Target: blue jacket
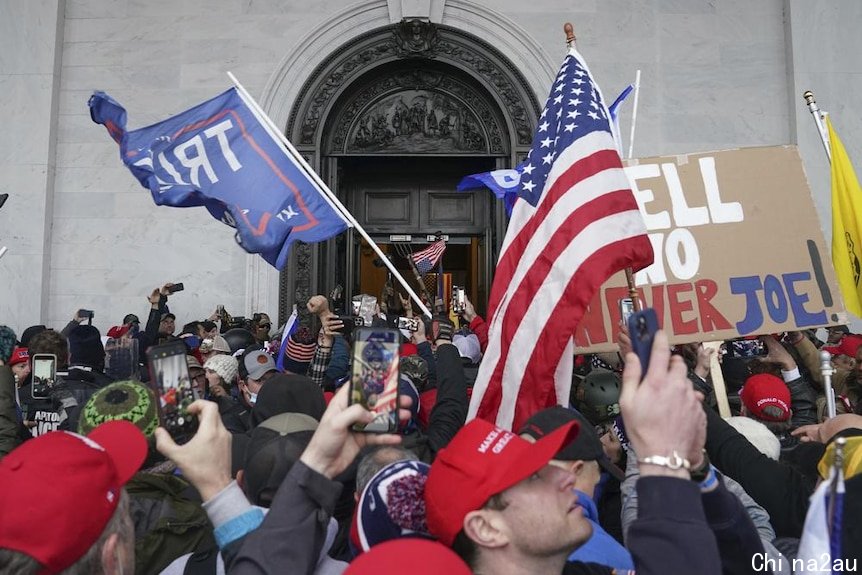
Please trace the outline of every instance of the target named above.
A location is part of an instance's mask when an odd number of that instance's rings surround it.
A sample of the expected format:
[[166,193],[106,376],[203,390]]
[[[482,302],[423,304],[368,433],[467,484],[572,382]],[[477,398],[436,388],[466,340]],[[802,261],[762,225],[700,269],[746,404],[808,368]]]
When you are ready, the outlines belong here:
[[585,517],[591,523],[593,531],[589,540],[569,556],[568,561],[576,561],[588,563],[596,563],[620,570],[634,570],[635,568],[632,556],[625,548],[603,529],[599,523],[598,510],[592,498],[578,490],[574,490]]

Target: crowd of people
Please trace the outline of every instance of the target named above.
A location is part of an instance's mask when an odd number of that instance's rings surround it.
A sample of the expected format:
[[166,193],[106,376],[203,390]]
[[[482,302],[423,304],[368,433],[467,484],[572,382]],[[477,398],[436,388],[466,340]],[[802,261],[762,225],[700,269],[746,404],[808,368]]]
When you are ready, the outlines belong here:
[[[841,555],[828,558],[853,571],[862,552],[862,339],[842,326],[829,327],[825,343],[812,331],[763,336],[751,345],[726,344],[721,351],[721,370],[733,417],[721,418],[710,370],[711,351],[700,344],[670,345],[663,331],[656,332],[649,365],[641,365],[624,328],[619,339],[620,352],[577,356],[569,404],[537,411],[520,429],[506,430],[478,418],[467,422],[469,399],[487,341],[487,326],[468,299],[457,316],[415,317],[410,301],[391,291],[378,299],[364,294],[345,306],[320,295],[308,299],[300,326],[284,336],[266,313],[235,319],[218,306],[210,317],[178,326],[168,303],[174,285],[166,284],[149,293],[146,322],[132,312],[104,334],[89,323],[93,314],[79,309],[62,329],[33,325],[20,333],[0,327],[0,572],[22,574],[413,573],[558,574],[802,572],[810,566],[796,563],[812,495],[834,466],[837,438],[842,438],[845,495],[839,534]],[[389,434],[356,431],[375,417],[351,396],[354,329],[358,325],[399,330],[397,426]],[[147,353],[164,343],[183,342],[190,386],[199,399],[184,407],[196,423],[191,434],[160,426],[162,374],[153,374]],[[827,375],[835,391],[837,416],[827,414]],[[832,374],[821,368],[820,350],[832,352]],[[43,373],[39,358],[53,358],[51,377]]]

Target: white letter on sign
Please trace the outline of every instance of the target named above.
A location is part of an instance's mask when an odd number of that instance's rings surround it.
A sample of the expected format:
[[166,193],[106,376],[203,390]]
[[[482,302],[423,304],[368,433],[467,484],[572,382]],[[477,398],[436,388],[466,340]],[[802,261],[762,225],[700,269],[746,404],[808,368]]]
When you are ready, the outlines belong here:
[[675,225],[679,227],[686,227],[702,225],[709,223],[709,213],[706,206],[693,208],[688,206],[675,164],[671,163],[664,163],[662,168],[668,188],[671,200]]
[[675,277],[682,280],[686,280],[690,279],[696,275],[699,269],[700,260],[698,247],[695,239],[691,232],[684,228],[675,228],[668,236],[665,245],[665,257],[669,268]]
[[645,223],[648,230],[666,229],[670,228],[670,216],[666,210],[655,214],[649,214],[646,210],[645,205],[655,199],[652,190],[648,189],[641,190],[637,186],[637,179],[655,178],[660,176],[660,171],[658,166],[654,164],[644,164],[646,165],[630,166],[624,169],[629,178],[633,193],[637,202]]
[[715,159],[712,157],[699,158],[700,167],[708,204],[713,223],[723,223],[740,222],[744,220],[743,208],[739,202],[733,202],[723,203],[721,199],[718,183],[715,165]]

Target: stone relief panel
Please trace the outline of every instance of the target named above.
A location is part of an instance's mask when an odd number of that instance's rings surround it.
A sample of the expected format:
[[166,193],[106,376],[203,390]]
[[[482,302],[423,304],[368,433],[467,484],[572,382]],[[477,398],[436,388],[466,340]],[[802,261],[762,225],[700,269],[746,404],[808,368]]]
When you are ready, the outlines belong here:
[[427,90],[408,90],[383,98],[364,110],[352,126],[347,137],[346,152],[353,153],[421,154],[426,153],[488,153],[487,139],[481,120],[460,102],[448,94]]
[[499,61],[492,46],[476,38],[468,36],[461,31],[416,20],[407,20],[386,30],[378,30],[352,42],[352,47],[338,51],[319,68],[303,89],[308,96],[303,96],[304,104],[294,109],[289,124],[289,133],[299,132],[293,138],[301,145],[315,145],[317,135],[326,114],[325,110],[344,88],[377,64],[400,59],[437,61],[468,69],[490,86],[502,103],[505,113],[512,121],[516,141],[512,144],[529,146],[532,138],[532,117],[537,113],[535,102],[531,101],[526,83],[512,66]]

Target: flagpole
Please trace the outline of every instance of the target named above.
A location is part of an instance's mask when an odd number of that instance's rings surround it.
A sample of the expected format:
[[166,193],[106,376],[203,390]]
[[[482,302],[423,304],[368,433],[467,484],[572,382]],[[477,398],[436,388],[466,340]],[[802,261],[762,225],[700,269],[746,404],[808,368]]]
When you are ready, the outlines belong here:
[[636,72],[636,76],[634,88],[634,95],[633,108],[632,121],[630,133],[630,140],[627,158],[631,159],[633,155],[633,148],[639,99],[639,94],[641,74],[641,70],[639,68]]
[[836,372],[831,363],[832,354],[824,349],[819,352],[820,358],[820,368],[824,383],[823,386],[827,404],[827,417],[831,419],[837,415],[834,390],[832,384],[832,375]]
[[[634,311],[641,311],[640,303],[637,292],[632,268],[630,266],[625,268],[626,279],[630,297],[632,301]],[[566,44],[569,49],[575,47],[576,37],[571,23],[567,22],[564,25],[564,32],[566,35]],[[640,75],[640,70],[638,70],[635,89],[635,100],[634,105],[636,111],[637,101],[637,97]],[[633,129],[632,136],[633,138]],[[630,154],[631,156],[631,147]]]
[[389,270],[416,303],[420,310],[427,316],[432,316],[431,312],[402,276],[391,261],[346,208],[299,153],[283,133],[279,130],[265,112],[231,72],[226,72],[236,87],[241,97],[271,136],[281,142],[298,163],[303,167],[307,174],[318,186],[327,202],[350,224],[371,247],[380,258]]
[[833,461],[833,471],[829,489],[830,493],[827,506],[827,530],[831,540],[836,527],[839,531],[842,527],[840,520],[840,512],[836,502],[839,483],[843,475],[844,459],[844,452],[847,440],[845,437],[837,437],[835,443]]
[[817,128],[827,157],[831,164],[831,151],[830,149],[828,135],[822,120],[823,118],[823,114],[817,104],[812,91],[808,90],[803,93],[803,97],[811,113]]

